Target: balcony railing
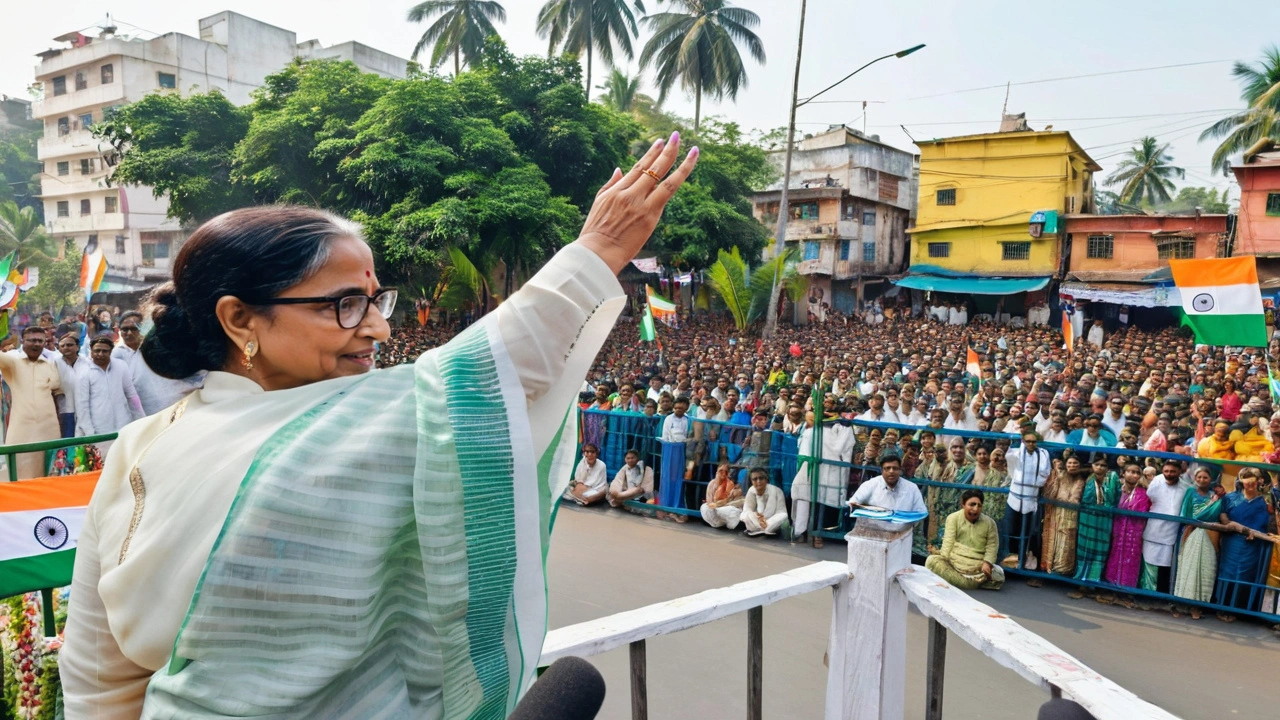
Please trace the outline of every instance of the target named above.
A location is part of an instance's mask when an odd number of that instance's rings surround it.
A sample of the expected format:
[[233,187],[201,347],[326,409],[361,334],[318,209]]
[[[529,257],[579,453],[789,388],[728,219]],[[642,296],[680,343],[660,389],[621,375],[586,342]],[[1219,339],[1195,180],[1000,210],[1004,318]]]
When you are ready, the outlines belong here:
[[82,90],[70,90],[61,96],[48,94],[42,99],[32,103],[31,112],[33,118],[57,117],[72,114],[82,109],[123,102],[125,96],[124,83],[117,81],[110,84],[93,86]]

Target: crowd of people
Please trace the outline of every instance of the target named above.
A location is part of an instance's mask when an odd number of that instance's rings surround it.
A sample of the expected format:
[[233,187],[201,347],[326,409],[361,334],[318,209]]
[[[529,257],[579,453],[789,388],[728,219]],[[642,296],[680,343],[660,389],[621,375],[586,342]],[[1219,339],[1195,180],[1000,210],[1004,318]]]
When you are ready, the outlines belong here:
[[[913,551],[943,578],[966,588],[995,588],[1004,580],[1004,567],[1038,571],[1081,581],[1075,594],[1093,593],[1099,585],[1163,592],[1171,597],[1277,614],[1275,587],[1280,587],[1280,476],[1265,469],[1234,464],[1280,462],[1280,412],[1272,413],[1267,354],[1278,350],[1198,346],[1185,330],[1118,327],[1105,331],[1098,323],[1069,353],[1059,330],[1039,322],[996,324],[989,315],[955,322],[955,305],[865,315],[824,314],[823,320],[798,328],[784,325],[772,341],[738,331],[726,314],[700,312],[682,316],[678,327],[660,327],[658,343],[639,342],[634,316],[626,317],[614,329],[595,361],[583,390],[582,457],[564,499],[584,505],[604,502],[682,521],[698,517],[712,526],[804,541],[811,527],[847,527],[847,503],[909,509],[917,497],[929,517],[918,525]],[[161,379],[140,362],[142,316],[135,312],[112,313],[108,308],[55,322],[42,316],[21,331],[22,345],[9,353],[1,370],[12,394],[9,442],[114,432],[133,419],[162,409],[199,382]],[[379,351],[379,366],[403,364],[450,340],[465,323],[437,323],[420,312],[418,319],[399,327]],[[57,416],[27,423],[25,399],[34,393],[55,393]],[[1104,588],[1098,599],[1131,604],[1144,602]],[[22,477],[54,472],[19,459]],[[806,456],[822,459],[811,480]],[[971,347],[980,359],[977,373],[966,358]],[[1143,512],[1183,518],[1183,522],[1142,516]],[[1202,606],[1175,609],[1199,617]]]

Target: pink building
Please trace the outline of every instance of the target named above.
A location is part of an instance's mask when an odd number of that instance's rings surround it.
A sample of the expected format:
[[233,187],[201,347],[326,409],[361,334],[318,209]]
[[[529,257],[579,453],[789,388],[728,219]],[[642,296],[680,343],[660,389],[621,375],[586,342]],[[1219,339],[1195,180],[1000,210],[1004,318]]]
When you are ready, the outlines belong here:
[[1244,153],[1242,165],[1232,167],[1241,188],[1241,200],[1233,255],[1272,255],[1280,253],[1280,143],[1264,139]]

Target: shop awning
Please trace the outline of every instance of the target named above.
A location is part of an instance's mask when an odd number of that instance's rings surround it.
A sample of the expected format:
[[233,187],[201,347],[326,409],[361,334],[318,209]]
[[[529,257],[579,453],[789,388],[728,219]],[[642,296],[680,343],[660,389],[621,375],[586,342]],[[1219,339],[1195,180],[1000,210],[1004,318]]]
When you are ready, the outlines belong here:
[[1041,290],[1049,283],[1049,277],[1012,278],[968,277],[948,277],[920,274],[911,274],[894,281],[897,286],[912,289],[960,294],[1004,295]]

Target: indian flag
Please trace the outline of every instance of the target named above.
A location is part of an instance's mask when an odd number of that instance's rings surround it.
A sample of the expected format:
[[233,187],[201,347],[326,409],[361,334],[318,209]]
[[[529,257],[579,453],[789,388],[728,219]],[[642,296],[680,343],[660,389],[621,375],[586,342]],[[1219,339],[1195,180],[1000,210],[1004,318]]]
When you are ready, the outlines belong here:
[[982,374],[979,357],[972,347],[967,347],[966,371],[975,378],[981,378]]
[[71,582],[77,540],[84,522],[85,512],[101,472],[94,472],[60,477],[42,478],[0,483],[0,598],[47,588],[66,586]]
[[104,257],[103,251],[99,249],[91,253],[85,253],[82,257],[82,264],[80,278],[80,287],[84,291],[87,302],[99,289],[109,265]]
[[1232,345],[1264,348],[1268,342],[1255,259],[1252,255],[1234,258],[1170,260],[1172,275],[1181,295],[1185,321],[1193,330],[1198,342],[1216,346]]
[[674,326],[676,319],[676,305],[655,292],[651,286],[646,286],[648,305],[652,314],[653,318],[670,326]]
[[656,330],[653,317],[648,306],[646,304],[640,325],[640,341],[645,342],[655,341],[656,337]]

